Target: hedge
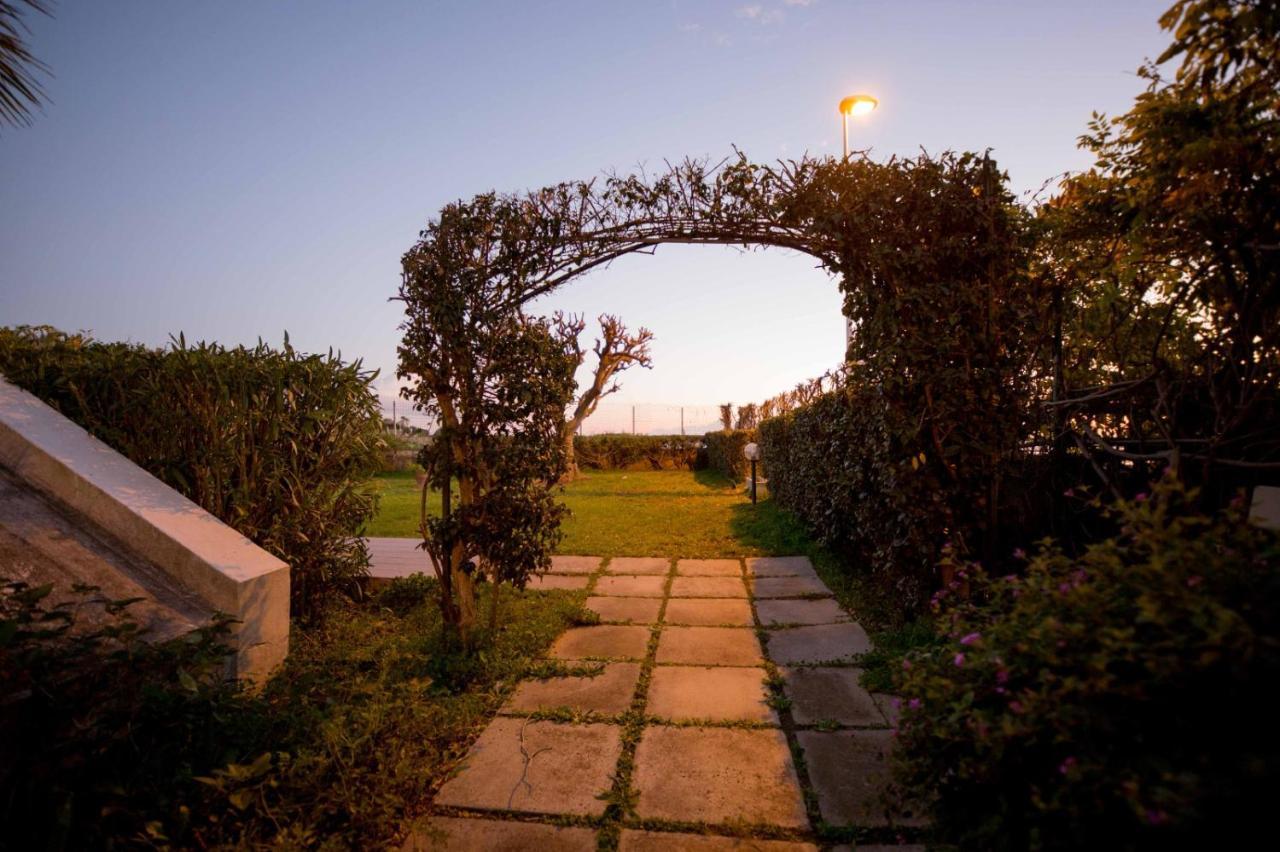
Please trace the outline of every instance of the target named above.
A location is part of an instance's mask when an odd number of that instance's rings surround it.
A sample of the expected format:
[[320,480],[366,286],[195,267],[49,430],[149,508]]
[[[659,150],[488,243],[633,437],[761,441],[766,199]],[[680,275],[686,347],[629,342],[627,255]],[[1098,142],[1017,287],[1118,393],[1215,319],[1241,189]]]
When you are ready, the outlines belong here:
[[375,374],[333,355],[301,355],[286,341],[279,351],[260,342],[253,348],[187,343],[180,337],[163,350],[123,343],[105,343],[47,328],[0,328],[0,373],[41,399],[290,565],[293,613],[310,616],[325,596],[339,590],[353,591],[367,571],[368,554],[359,534],[375,509],[375,499],[364,483],[378,464],[382,446],[379,404],[369,385]]
[[810,405],[762,422],[759,431],[761,451],[769,472],[770,497],[797,516],[821,542],[850,557],[847,562],[861,566],[904,614],[921,608],[932,592],[934,569],[946,534],[938,520],[944,516],[945,491],[931,469],[918,463],[918,449],[903,442],[900,430],[890,425],[891,410],[877,399],[876,393],[842,389],[823,395]]
[[706,446],[708,467],[719,472],[736,482],[745,479],[748,464],[743,455],[743,447],[756,438],[755,430],[735,429],[707,433],[704,438]]
[[701,442],[699,438],[676,435],[655,436],[620,434],[578,435],[574,438],[575,457],[581,467],[603,470],[628,469],[691,469],[695,466]]

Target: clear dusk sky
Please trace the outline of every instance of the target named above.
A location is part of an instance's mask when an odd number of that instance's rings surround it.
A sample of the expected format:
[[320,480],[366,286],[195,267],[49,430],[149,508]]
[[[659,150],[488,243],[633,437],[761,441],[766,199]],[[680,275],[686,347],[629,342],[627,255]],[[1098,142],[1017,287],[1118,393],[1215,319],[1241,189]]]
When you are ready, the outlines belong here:
[[[839,153],[838,100],[864,90],[881,98],[881,109],[851,126],[852,143],[880,158],[929,150],[990,148],[1020,194],[1089,161],[1074,145],[1092,111],[1122,112],[1142,86],[1133,70],[1167,43],[1155,22],[1170,0],[974,1],[781,0],[609,2],[157,2],[59,0],[51,20],[28,13],[33,51],[53,69],[45,87],[50,102],[29,128],[0,128],[0,324],[45,324],[159,346],[171,333],[227,343],[279,342],[285,329],[303,350],[337,349],[383,371],[384,392],[394,385],[399,258],[442,204],[486,190],[518,190],[691,155],[720,158],[737,146],[756,160]],[[843,353],[843,324],[835,284],[805,256],[704,247],[663,247],[652,257],[629,257],[537,304],[539,310],[610,311],[656,332],[654,370],[628,372],[615,402],[697,405],[758,400],[836,365]]]

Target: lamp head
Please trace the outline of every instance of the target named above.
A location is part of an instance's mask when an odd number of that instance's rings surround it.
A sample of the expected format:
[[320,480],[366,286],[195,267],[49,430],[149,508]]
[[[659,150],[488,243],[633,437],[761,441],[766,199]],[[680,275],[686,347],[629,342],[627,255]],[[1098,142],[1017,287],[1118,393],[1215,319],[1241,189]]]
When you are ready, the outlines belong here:
[[750,461],[757,461],[760,457],[760,451],[757,443],[752,442],[745,445],[743,449],[743,453],[745,458]]
[[864,115],[874,110],[878,105],[878,100],[869,94],[856,94],[845,98],[839,104],[840,113],[847,116],[855,116]]

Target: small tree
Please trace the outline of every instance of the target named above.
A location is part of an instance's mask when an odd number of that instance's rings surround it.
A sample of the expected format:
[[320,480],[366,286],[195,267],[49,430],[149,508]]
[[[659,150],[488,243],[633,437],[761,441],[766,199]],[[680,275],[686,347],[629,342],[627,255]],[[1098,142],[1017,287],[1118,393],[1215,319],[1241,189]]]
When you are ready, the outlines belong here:
[[724,431],[731,431],[733,422],[733,405],[729,403],[719,405],[719,417]]
[[[475,585],[482,578],[494,583],[495,615],[499,582],[508,582],[522,588],[532,572],[548,568],[564,510],[550,492],[565,470],[561,438],[564,412],[574,392],[575,342],[564,338],[550,320],[528,317],[510,294],[516,276],[501,273],[504,258],[492,238],[492,223],[518,218],[521,212],[491,196],[481,196],[472,205],[450,204],[424,234],[424,240],[405,255],[399,298],[407,306],[397,375],[411,382],[401,393],[440,425],[436,434],[418,455],[430,484],[442,493],[441,517],[427,517],[423,490],[422,546],[430,555],[439,581],[443,621],[468,645],[477,616]],[[489,274],[470,274],[477,263]]]
[[[616,380],[617,375],[633,365],[651,369],[652,363],[649,346],[653,338],[652,332],[642,327],[632,335],[617,316],[602,314],[598,319],[601,329],[601,337],[597,338],[593,350],[596,356],[596,363],[592,382],[578,397],[572,414],[565,418],[562,435],[566,466],[565,478],[573,478],[578,472],[574,447],[574,435],[581,425],[596,409],[601,399],[619,390],[620,386]],[[583,316],[557,314],[555,320],[558,336],[569,344],[579,365],[585,360],[585,354],[577,339],[586,326]]]

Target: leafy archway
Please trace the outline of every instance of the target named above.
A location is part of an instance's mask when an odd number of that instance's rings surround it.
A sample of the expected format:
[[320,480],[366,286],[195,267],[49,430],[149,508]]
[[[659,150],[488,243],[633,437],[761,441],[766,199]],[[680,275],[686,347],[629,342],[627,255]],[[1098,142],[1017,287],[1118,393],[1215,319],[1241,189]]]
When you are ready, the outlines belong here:
[[487,193],[446,206],[404,258],[399,297],[406,309],[398,375],[410,381],[404,395],[441,424],[435,440],[421,455],[432,483],[444,493],[444,511],[439,519],[424,518],[423,538],[439,569],[446,620],[466,634],[475,617],[473,584],[477,575],[522,586],[531,572],[547,567],[562,513],[550,490],[564,467],[556,431],[573,389],[569,343],[549,321],[527,315],[527,302],[617,258],[672,243],[781,247],[811,255],[835,277],[844,296],[844,312],[856,328],[847,374],[873,393],[888,440],[880,446],[889,480],[908,459],[916,481],[898,489],[904,513],[935,482],[951,486],[925,494],[922,504],[937,530],[990,529],[999,496],[1000,463],[1024,432],[1029,334],[1024,334],[1035,303],[1027,280],[1021,216],[993,162],[986,156],[945,154],[877,163],[863,156],[849,161],[807,158],[766,167],[739,156],[713,166],[691,159],[651,176],[644,173],[564,183],[521,194]]

